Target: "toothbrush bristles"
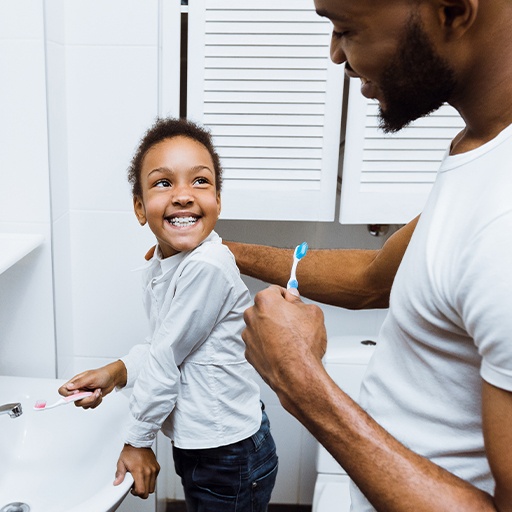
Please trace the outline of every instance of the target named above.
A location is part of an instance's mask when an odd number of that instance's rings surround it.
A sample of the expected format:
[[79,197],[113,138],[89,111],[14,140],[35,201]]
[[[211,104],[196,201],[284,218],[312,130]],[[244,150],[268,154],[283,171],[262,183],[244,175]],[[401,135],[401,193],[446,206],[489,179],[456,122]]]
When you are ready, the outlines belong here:
[[42,409],[46,407],[47,402],[44,400],[37,400],[34,406],[35,409]]

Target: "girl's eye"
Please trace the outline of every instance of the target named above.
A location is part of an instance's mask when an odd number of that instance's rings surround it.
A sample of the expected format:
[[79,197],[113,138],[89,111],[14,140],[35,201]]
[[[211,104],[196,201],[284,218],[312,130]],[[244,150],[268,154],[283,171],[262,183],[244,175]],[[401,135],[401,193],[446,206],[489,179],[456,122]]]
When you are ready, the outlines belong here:
[[157,181],[155,184],[156,187],[170,187],[171,185],[169,181],[165,179],[164,179]]
[[201,185],[210,183],[209,182],[206,178],[202,177],[200,177],[195,180],[195,183]]

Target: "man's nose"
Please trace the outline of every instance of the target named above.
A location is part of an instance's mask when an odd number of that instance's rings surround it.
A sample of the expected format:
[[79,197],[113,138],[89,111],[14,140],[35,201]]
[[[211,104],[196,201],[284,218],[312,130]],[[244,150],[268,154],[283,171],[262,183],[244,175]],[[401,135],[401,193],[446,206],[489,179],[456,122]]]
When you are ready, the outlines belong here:
[[331,38],[330,51],[330,57],[333,63],[340,65],[344,63],[347,59],[345,54],[341,46],[340,39],[333,34]]

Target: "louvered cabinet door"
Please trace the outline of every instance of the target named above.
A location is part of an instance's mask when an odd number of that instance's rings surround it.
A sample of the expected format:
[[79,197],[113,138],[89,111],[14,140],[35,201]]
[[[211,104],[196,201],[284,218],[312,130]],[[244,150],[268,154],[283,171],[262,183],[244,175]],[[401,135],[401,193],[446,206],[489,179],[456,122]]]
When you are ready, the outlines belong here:
[[189,0],[187,91],[187,117],[209,127],[220,155],[224,171],[221,218],[228,219],[334,221],[343,87],[343,70],[329,62],[330,23],[317,15],[311,0]]
[[378,103],[373,100],[368,100],[360,94],[360,79],[351,79],[348,105],[340,207],[340,223],[345,224],[405,224],[421,213],[436,176],[440,163],[454,136],[463,128],[464,124],[458,112],[449,105],[445,105],[429,116],[417,120],[396,134],[384,134],[378,127]]

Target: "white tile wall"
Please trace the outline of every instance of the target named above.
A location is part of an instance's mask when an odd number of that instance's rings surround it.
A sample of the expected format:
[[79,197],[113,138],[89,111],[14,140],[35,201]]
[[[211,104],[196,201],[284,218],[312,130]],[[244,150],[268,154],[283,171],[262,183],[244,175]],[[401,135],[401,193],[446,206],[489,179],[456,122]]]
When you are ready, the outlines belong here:
[[68,2],[65,0],[44,0],[40,5],[44,5],[45,27],[45,37],[48,42],[57,43],[63,45],[65,42],[66,26],[65,13],[66,15],[65,7]]
[[140,138],[158,114],[158,63],[156,47],[120,47],[89,46],[67,48],[67,96],[68,152],[70,175],[70,209],[88,210],[131,211],[131,198],[126,178],[126,170]]
[[39,377],[55,377],[55,346],[51,262],[51,235],[48,223],[0,223],[0,232],[39,233],[45,237],[45,242],[13,266],[0,275],[0,374]]
[[31,38],[41,40],[43,36],[43,29],[42,18],[43,6],[42,2],[35,2],[32,0],[18,0],[15,2],[8,0],[0,0],[0,39],[6,39],[10,40]]
[[72,45],[98,45],[102,46],[119,45],[133,46],[148,45],[156,46],[158,39],[158,0],[111,0],[74,0],[65,4],[66,43]]
[[0,81],[0,100],[2,120],[0,124],[0,138],[3,142],[0,154],[0,166],[2,170],[0,182],[3,193],[0,203],[0,220],[17,222],[49,221],[49,193],[47,147],[45,78],[43,41],[34,39],[2,39],[0,41],[0,67],[2,79]]
[[46,100],[42,4],[23,0],[16,2],[0,1],[0,139],[2,143],[0,153],[0,231],[41,234],[46,238],[44,243],[0,276],[0,374],[51,377],[55,375],[55,361],[51,248],[50,204],[49,189],[46,112]]
[[54,302],[56,321],[55,325],[56,335],[57,364],[58,376],[62,378],[67,376],[71,377],[74,363],[73,326],[73,292],[71,276],[72,272],[72,265],[70,241],[70,215],[68,211],[53,222],[53,244],[54,278]]
[[141,273],[132,269],[140,268],[145,262],[144,256],[148,249],[154,244],[154,240],[147,227],[141,227],[132,212],[72,211],[71,216],[71,235],[73,322],[74,355],[84,357],[119,357],[125,354],[133,344],[143,341],[147,333],[145,315],[141,301]]
[[47,91],[48,122],[49,130],[49,145],[51,200],[52,206],[52,220],[58,219],[69,212],[69,187],[67,137],[67,105],[66,100],[67,94],[66,85],[65,49],[64,44],[48,41],[46,45]]

